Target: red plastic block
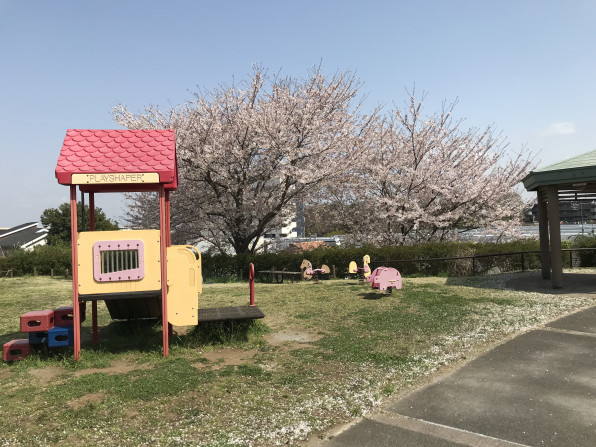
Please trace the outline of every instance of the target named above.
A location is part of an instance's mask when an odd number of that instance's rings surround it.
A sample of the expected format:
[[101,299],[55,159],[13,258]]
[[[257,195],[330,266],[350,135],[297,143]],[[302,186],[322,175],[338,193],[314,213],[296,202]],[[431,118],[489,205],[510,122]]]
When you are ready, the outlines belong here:
[[28,339],[18,339],[7,342],[3,346],[3,361],[13,361],[22,359],[26,357],[30,354],[31,350],[30,344]]
[[54,326],[54,310],[44,310],[42,311],[34,311],[23,314],[20,318],[20,328],[21,332],[34,332],[47,331]]
[[[59,308],[54,311],[54,326],[59,327],[65,327],[73,325],[73,306],[64,306]],[[86,302],[82,302],[79,304],[80,312],[80,319],[81,323],[85,321],[86,315]]]

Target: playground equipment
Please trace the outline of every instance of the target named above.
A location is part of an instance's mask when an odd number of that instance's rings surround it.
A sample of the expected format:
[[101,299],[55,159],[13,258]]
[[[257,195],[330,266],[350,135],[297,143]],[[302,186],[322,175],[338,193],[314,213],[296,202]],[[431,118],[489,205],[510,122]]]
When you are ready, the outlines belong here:
[[[31,352],[32,347],[46,346],[50,348],[56,348],[73,345],[73,308],[69,306],[65,306],[53,310],[31,311],[20,316],[20,328],[21,332],[27,334],[28,338],[13,340],[3,345],[3,361],[9,361],[19,360],[28,356]],[[81,321],[85,321],[86,302],[81,302],[79,312],[81,316]]]
[[318,274],[329,274],[330,270],[328,266],[324,264],[318,269],[313,269],[311,262],[305,259],[304,259],[300,267],[302,274],[303,279],[311,279],[314,275],[314,282],[318,284]]
[[393,289],[402,289],[402,279],[400,274],[398,270],[394,268],[378,267],[366,278],[367,282],[372,283],[372,288],[382,291],[388,290],[390,294]]
[[[83,319],[80,306],[88,301],[92,302],[92,327],[93,341],[97,343],[97,301],[104,300],[112,319],[161,318],[163,330],[163,355],[167,356],[171,326],[192,326],[200,322],[263,318],[263,314],[254,304],[254,267],[251,263],[249,278],[251,285],[250,305],[231,308],[198,309],[198,296],[202,291],[201,255],[195,247],[182,245],[172,246],[170,235],[170,192],[176,190],[178,184],[175,136],[175,130],[78,130],[68,129],[55,170],[58,183],[70,186],[73,303],[71,344],[74,348],[74,356],[77,361],[80,357],[80,330]],[[94,194],[102,192],[145,192],[157,192],[159,199],[159,230],[95,231],[95,209]],[[89,193],[90,231],[77,232],[77,186],[80,191],[83,205],[85,193]],[[26,351],[21,341],[12,351]]]
[[369,266],[370,262],[370,256],[366,254],[363,258],[363,267],[358,267],[355,261],[351,261],[348,268],[348,272],[351,274],[358,274],[360,279],[360,283],[364,281],[364,279],[368,278],[371,273],[371,270]]

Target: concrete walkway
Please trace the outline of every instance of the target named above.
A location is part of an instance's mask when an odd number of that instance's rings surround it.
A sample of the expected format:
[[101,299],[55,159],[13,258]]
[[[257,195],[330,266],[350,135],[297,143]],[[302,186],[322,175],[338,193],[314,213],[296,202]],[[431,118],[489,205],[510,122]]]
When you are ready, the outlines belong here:
[[406,396],[365,417],[331,439],[308,442],[309,446],[333,447],[394,446],[545,446],[596,447],[596,306],[556,320],[542,328],[525,333],[493,349],[445,377]]

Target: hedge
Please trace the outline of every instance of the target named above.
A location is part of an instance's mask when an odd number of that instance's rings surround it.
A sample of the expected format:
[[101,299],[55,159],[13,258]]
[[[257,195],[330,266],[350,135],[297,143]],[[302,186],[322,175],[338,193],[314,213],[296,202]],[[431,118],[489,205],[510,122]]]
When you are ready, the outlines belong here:
[[[592,234],[593,235],[578,235],[575,239],[572,244],[573,248],[596,248],[596,236]],[[592,251],[582,251],[578,254],[581,266],[596,266],[596,250]]]
[[[457,243],[453,242],[420,244],[411,246],[392,246],[378,247],[370,246],[341,248],[322,247],[303,253],[296,254],[286,253],[230,256],[226,255],[203,256],[203,276],[207,278],[245,276],[250,262],[254,263],[256,270],[285,269],[289,271],[299,271],[302,259],[308,259],[316,269],[323,264],[336,267],[336,273],[339,278],[346,275],[350,261],[354,261],[361,267],[363,255],[369,254],[372,267],[383,265],[398,268],[403,276],[425,275],[429,276],[446,275],[469,275],[475,272],[484,272],[493,267],[498,267],[502,271],[513,271],[522,270],[521,255],[484,258],[436,261],[436,259],[539,250],[538,240],[524,240],[500,244],[490,243]],[[524,269],[535,269],[540,267],[538,255],[524,255]]]
[[67,269],[72,272],[71,259],[71,249],[69,245],[51,246],[36,246],[33,251],[16,250],[7,257],[0,257],[0,274],[5,275],[7,271],[12,270],[14,276],[18,276],[34,274],[34,267],[39,275],[50,275],[52,268],[56,275],[63,275]]
[[[467,257],[533,251],[539,251],[539,242],[535,240],[521,240],[501,244],[489,243],[453,242],[420,244],[411,246],[394,246],[376,247],[372,246],[352,247],[321,247],[305,253],[275,253],[231,255],[204,255],[202,264],[203,276],[209,280],[217,280],[235,278],[247,279],[249,263],[254,263],[256,270],[286,269],[290,271],[299,271],[302,260],[307,258],[315,268],[325,264],[335,266],[337,277],[344,277],[351,260],[361,265],[364,254],[370,255],[372,267],[383,265],[398,268],[403,276],[467,275],[486,272],[496,267],[501,271],[522,271],[522,258],[520,254],[515,255],[468,258],[453,260],[436,260],[442,258]],[[16,276],[32,274],[36,267],[38,274],[49,275],[52,268],[59,276],[67,269],[71,270],[70,246],[40,246],[31,251],[16,250],[10,256],[0,258],[0,275],[9,270]],[[567,241],[563,241],[563,248],[596,248],[596,236],[578,236],[572,244]],[[578,256],[582,266],[596,266],[596,250],[593,252],[580,252]],[[523,260],[525,269],[538,269],[540,265],[538,254],[525,254]],[[563,260],[565,268],[570,266],[570,257],[564,253]]]

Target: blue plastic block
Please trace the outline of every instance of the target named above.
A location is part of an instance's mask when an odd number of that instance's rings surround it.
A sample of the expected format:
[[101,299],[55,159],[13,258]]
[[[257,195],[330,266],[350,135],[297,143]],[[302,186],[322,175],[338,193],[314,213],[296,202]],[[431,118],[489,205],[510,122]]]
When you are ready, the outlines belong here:
[[48,347],[52,348],[57,347],[72,346],[74,342],[74,337],[73,326],[67,327],[54,327],[48,331]]
[[43,344],[47,343],[48,337],[48,333],[47,331],[43,331],[41,332],[29,332],[29,344],[34,345]]

